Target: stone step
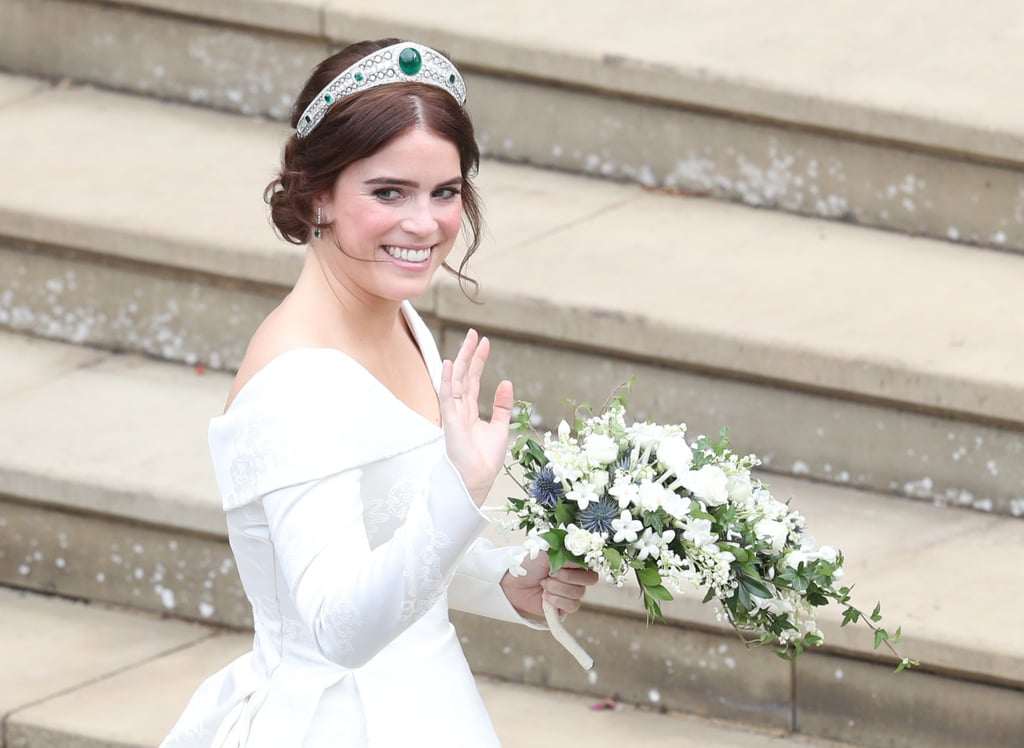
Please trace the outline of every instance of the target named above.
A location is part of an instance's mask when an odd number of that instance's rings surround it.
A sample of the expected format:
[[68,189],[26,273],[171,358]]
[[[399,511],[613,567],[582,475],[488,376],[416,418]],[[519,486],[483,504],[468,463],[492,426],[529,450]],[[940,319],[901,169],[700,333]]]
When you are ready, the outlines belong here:
[[[0,632],[3,642],[5,678],[0,683],[0,718],[4,725],[4,745],[10,748],[82,746],[93,748],[142,748],[159,744],[202,679],[250,648],[251,636],[127,611],[0,588]],[[621,704],[615,709],[595,710],[596,698],[517,684],[480,676],[477,683],[505,748],[533,748],[549,741],[552,735],[571,736],[571,745],[618,746],[642,739],[667,748],[780,748],[784,746],[827,747],[841,744],[804,737],[723,725],[675,712],[668,713]]]
[[[453,617],[475,673],[600,697],[617,694],[621,700],[756,727],[870,746],[1006,746],[1019,736],[1024,703],[1024,642],[998,633],[976,614],[998,600],[999,620],[1020,620],[1024,605],[1013,593],[1024,556],[1020,521],[1008,517],[935,508],[921,503],[793,479],[771,478],[776,496],[792,497],[819,543],[835,543],[847,553],[847,579],[856,585],[856,602],[865,609],[881,599],[887,623],[903,625],[905,652],[924,661],[920,671],[893,676],[893,664],[873,650],[866,629],[840,627],[837,612],[828,610],[819,617],[827,642],[792,665],[763,650],[748,651],[695,594],[665,605],[667,623],[647,626],[633,590],[598,585],[588,597],[587,608],[571,618],[572,629],[597,660],[596,670],[584,674],[548,635],[459,614]],[[207,624],[247,629],[251,617],[234,569],[205,446],[207,418],[221,411],[231,375],[5,333],[0,335],[0,358],[8,363],[0,383],[0,409],[5,415],[0,445],[0,584],[140,609]],[[497,504],[513,488],[502,482],[490,501]]]
[[[1024,324],[1014,301],[1024,258],[1008,253],[968,250],[942,242],[652,192],[640,188],[486,160],[479,181],[488,206],[489,233],[474,262],[485,304],[472,304],[445,279],[416,303],[434,327],[442,347],[450,351],[470,324],[486,329],[497,341],[494,373],[510,377],[550,425],[558,420],[563,397],[598,403],[634,374],[639,378],[632,401],[639,414],[672,421],[686,419],[695,432],[714,433],[728,425],[740,450],[759,453],[769,470],[949,504],[1024,515],[1024,350],[1007,342],[1024,338]],[[237,367],[253,328],[286,292],[300,265],[303,251],[273,238],[259,197],[275,166],[285,129],[278,124],[80,87],[52,86],[35,79],[0,75],[0,143],[9,177],[0,188],[0,325],[16,331],[221,369]],[[25,142],[46,142],[46,149],[23,148]]]
[[1020,101],[1022,10],[1017,0],[990,0],[982,14],[970,0],[941,3],[848,0],[788,7],[782,23],[775,7],[753,0],[734,1],[726,14],[712,1],[672,3],[644,0],[484,3],[441,0],[419,6],[339,0],[268,0],[207,3],[202,0],[122,0],[116,3],[69,0],[3,0],[0,4],[0,69],[49,77],[67,77],[163,98],[284,119],[308,71],[331,50],[356,39],[396,35],[416,38],[448,50],[465,70],[480,140],[487,153],[498,157],[682,192],[983,246],[1024,250],[1024,105]]

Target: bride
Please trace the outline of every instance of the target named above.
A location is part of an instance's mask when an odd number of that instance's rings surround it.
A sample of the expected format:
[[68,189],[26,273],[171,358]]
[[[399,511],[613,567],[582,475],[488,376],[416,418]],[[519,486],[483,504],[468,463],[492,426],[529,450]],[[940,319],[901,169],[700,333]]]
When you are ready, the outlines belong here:
[[[504,461],[514,391],[507,380],[496,387],[490,420],[480,418],[477,398],[490,343],[470,329],[454,362],[442,362],[430,332],[408,301],[425,292],[439,267],[454,273],[466,287],[466,263],[479,244],[480,205],[471,180],[480,159],[465,103],[464,80],[447,57],[423,45],[391,39],[352,45],[318,65],[296,101],[280,174],[265,191],[273,221],[286,241],[308,245],[304,266],[292,291],[255,332],[222,414],[212,420],[208,437],[232,547],[254,618],[254,649],[202,683],[163,746],[474,746],[499,745],[449,619],[449,607],[538,627],[543,600],[568,615],[597,576],[577,567],[551,573],[545,555],[525,562],[525,577],[506,573],[507,552],[477,537],[488,521],[479,509]],[[446,261],[465,219],[468,251],[456,271]]]

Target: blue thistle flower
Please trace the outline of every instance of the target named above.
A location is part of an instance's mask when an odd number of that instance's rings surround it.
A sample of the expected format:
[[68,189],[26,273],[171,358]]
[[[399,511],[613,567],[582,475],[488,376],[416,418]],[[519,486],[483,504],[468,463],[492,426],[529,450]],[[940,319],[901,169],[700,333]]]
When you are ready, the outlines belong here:
[[557,480],[553,472],[549,467],[545,466],[538,471],[530,482],[528,488],[529,495],[541,505],[549,508],[554,507],[558,499],[562,498],[564,494],[561,482]]
[[580,510],[577,515],[580,526],[590,532],[607,533],[612,529],[612,521],[620,517],[620,508],[618,502],[605,495],[599,501],[589,503],[586,508]]

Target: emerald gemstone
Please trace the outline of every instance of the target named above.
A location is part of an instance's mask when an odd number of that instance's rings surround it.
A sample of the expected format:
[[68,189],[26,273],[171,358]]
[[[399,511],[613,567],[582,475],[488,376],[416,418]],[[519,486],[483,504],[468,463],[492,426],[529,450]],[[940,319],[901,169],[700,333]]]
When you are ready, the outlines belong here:
[[456,79],[456,77],[454,73],[449,76],[448,80],[450,84],[454,84]]
[[334,97],[329,93],[324,95],[324,99],[327,104],[332,104],[334,100]]
[[363,82],[364,78],[364,75],[360,72],[356,72],[353,77],[356,82],[359,83]]
[[422,64],[421,55],[413,48],[409,47],[402,50],[399,56],[399,66],[403,73],[409,76],[414,75],[420,71]]
[[312,122],[312,118],[310,115],[306,115],[305,118],[304,118],[307,123],[311,123]]

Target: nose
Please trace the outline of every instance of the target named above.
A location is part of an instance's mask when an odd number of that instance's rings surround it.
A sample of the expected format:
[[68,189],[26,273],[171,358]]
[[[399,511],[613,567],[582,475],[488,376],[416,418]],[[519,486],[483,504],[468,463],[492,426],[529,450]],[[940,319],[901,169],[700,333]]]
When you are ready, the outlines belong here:
[[432,202],[428,199],[411,201],[408,211],[401,221],[401,228],[409,234],[420,237],[424,237],[434,234],[439,224],[433,212]]

